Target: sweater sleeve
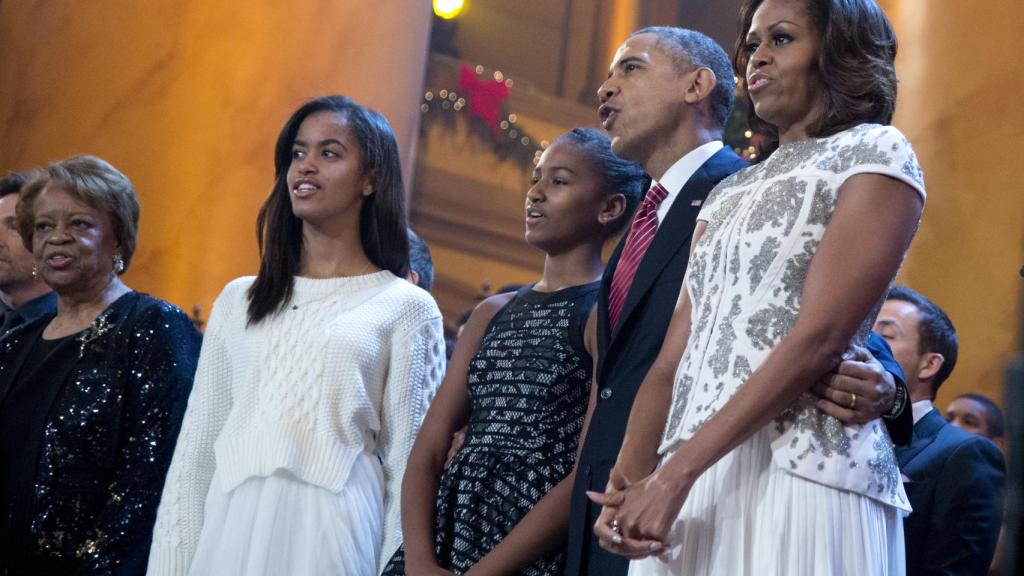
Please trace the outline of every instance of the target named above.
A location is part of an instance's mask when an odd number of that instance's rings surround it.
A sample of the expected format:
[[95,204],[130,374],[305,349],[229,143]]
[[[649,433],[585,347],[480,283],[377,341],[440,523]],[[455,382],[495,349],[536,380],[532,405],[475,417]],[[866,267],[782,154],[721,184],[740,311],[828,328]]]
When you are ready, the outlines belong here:
[[401,485],[406,464],[416,436],[431,401],[444,375],[445,361],[442,322],[436,306],[432,306],[435,314],[413,326],[406,334],[397,336],[393,341],[383,397],[381,431],[378,444],[383,467],[385,487],[383,542],[378,566],[382,569],[401,543],[400,504]]
[[201,350],[195,379],[159,505],[148,565],[148,575],[186,575],[196,548],[204,518],[204,502],[215,470],[214,443],[224,425],[231,408],[231,365],[228,359],[227,341],[230,335],[225,333],[226,302],[223,293],[213,307]]

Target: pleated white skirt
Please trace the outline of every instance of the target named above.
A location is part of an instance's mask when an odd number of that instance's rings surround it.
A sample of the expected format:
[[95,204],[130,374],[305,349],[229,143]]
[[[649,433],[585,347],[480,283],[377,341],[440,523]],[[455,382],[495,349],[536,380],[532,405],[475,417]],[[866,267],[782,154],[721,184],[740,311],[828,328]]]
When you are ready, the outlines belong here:
[[357,457],[345,486],[339,494],[307,483],[280,469],[268,477],[252,477],[228,493],[222,492],[216,474],[206,500],[204,522],[197,549],[189,571],[190,576],[376,576],[378,558],[382,544],[384,482],[379,460],[365,453]]
[[631,562],[629,576],[826,576],[831,575],[884,576],[905,574],[905,560],[902,515],[899,510],[858,494],[821,485],[789,473],[773,464],[768,430],[764,429],[738,447],[702,475],[694,485],[672,529],[670,541],[673,546],[667,555],[667,562],[654,558]]

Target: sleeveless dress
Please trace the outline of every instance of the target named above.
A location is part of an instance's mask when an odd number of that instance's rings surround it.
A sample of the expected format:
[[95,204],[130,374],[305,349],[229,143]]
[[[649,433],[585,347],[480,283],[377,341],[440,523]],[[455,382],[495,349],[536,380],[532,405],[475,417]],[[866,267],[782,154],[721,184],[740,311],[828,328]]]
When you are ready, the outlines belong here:
[[[599,282],[546,293],[524,288],[494,316],[469,367],[467,377],[470,411],[466,440],[441,477],[435,504],[435,553],[440,567],[462,575],[502,540],[544,495],[571,472],[588,401],[593,361],[585,349],[583,335],[588,316],[595,301]],[[562,572],[564,552],[548,555],[520,572],[524,576],[553,576]],[[405,574],[404,546],[393,556],[383,573],[396,576]]]
[[[922,174],[908,141],[892,126],[861,125],[833,135],[783,145],[762,163],[745,169],[724,180],[712,191],[698,218],[708,224],[689,261],[686,284],[691,300],[692,329],[676,374],[672,405],[659,451],[664,462],[727,402],[792,328],[799,312],[801,294],[806,274],[835,207],[841,185],[858,173],[881,174],[902,181],[925,197]],[[631,563],[630,575],[673,575],[790,576],[903,574],[905,569],[902,518],[910,510],[886,428],[878,419],[861,426],[847,426],[817,409],[810,392],[706,471],[693,486],[671,531],[668,563],[651,558]],[[877,313],[876,306],[852,340],[863,346]]]

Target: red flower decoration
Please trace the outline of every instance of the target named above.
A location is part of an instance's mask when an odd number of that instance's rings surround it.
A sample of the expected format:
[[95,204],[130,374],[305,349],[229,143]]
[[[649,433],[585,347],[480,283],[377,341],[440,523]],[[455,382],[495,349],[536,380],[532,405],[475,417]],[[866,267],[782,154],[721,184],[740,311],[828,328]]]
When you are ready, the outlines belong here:
[[501,105],[509,97],[509,88],[502,81],[481,81],[470,67],[464,64],[460,71],[460,90],[467,94],[469,113],[482,119],[490,130],[493,138],[497,141],[502,136],[498,123],[501,112]]

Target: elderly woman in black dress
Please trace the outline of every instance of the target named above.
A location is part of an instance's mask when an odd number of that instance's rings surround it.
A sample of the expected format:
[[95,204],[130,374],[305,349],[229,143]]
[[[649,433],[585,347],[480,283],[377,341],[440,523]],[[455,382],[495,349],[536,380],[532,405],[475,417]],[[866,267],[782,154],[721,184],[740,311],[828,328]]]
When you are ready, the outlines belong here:
[[138,227],[139,203],[130,181],[107,162],[86,155],[54,163],[22,190],[17,210],[18,232],[36,260],[35,272],[57,293],[57,309],[11,331],[0,345],[0,574],[143,574],[157,505],[189,393],[201,339],[185,313],[164,301],[131,290],[119,278],[132,260]]

